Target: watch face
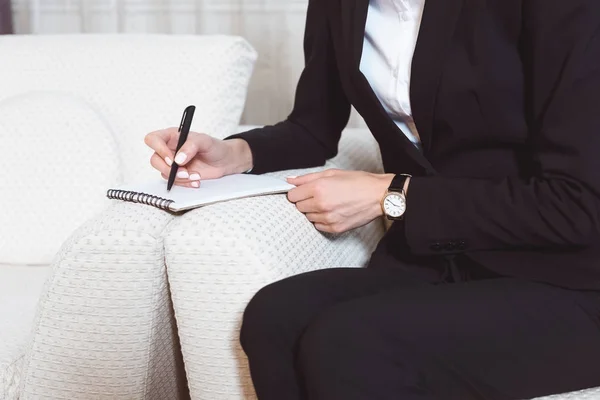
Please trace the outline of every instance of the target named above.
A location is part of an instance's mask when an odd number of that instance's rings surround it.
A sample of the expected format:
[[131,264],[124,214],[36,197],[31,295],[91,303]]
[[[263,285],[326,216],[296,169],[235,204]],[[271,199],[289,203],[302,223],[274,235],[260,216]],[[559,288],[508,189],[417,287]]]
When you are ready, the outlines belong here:
[[383,208],[387,216],[394,218],[401,217],[405,213],[406,209],[406,203],[405,198],[402,194],[398,193],[389,193],[385,198],[383,202]]

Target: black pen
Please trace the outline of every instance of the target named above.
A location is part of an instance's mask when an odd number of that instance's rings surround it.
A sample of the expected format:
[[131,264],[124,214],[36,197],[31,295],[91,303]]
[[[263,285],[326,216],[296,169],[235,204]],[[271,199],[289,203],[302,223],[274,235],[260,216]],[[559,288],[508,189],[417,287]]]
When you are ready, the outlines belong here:
[[[188,106],[184,111],[179,128],[179,138],[175,153],[176,156],[177,154],[187,139],[190,129],[195,110],[195,106]],[[178,165],[174,160],[171,167],[171,168],[167,186],[167,190],[170,191],[175,181],[178,169]]]

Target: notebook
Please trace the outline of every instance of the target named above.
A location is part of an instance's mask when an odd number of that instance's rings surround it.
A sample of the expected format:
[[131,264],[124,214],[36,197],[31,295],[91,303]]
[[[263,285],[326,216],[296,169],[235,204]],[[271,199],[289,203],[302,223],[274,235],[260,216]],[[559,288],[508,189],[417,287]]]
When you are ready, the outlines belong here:
[[199,188],[189,188],[174,186],[169,193],[167,189],[167,181],[159,180],[136,184],[124,185],[107,191],[107,198],[149,205],[165,210],[175,212],[180,212],[220,202],[241,198],[289,192],[294,186],[281,179],[263,175],[238,174],[210,180],[202,180]]

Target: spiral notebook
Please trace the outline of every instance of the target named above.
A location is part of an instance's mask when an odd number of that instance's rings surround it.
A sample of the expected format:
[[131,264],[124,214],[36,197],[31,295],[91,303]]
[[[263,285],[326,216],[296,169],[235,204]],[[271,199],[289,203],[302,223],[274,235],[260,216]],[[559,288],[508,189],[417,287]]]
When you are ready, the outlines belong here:
[[217,179],[201,181],[200,188],[189,188],[174,186],[171,191],[167,191],[167,182],[163,180],[158,180],[144,183],[125,185],[107,191],[107,198],[149,205],[172,212],[180,212],[212,204],[235,199],[272,194],[285,193],[295,187],[281,179],[263,175],[237,174]]

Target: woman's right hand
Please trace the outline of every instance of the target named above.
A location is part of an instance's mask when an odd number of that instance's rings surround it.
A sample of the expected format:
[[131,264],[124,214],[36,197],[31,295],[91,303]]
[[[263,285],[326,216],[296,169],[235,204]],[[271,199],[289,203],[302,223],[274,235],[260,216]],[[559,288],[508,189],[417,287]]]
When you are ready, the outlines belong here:
[[202,133],[190,132],[187,140],[175,156],[175,152],[179,137],[178,128],[170,128],[149,133],[145,138],[145,143],[155,152],[151,158],[151,165],[160,172],[164,179],[168,179],[172,163],[176,162],[179,166],[175,185],[195,188],[199,187],[201,179],[215,179],[227,175],[244,172],[252,168],[252,155],[247,142],[242,139],[221,140]]

